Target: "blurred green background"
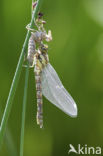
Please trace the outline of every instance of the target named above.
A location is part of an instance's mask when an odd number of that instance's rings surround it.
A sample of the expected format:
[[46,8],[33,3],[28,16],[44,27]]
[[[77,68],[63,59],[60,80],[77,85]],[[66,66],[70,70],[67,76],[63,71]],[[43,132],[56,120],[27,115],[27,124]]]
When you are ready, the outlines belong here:
[[[44,129],[39,128],[36,123],[36,101],[35,82],[33,69],[30,69],[28,93],[28,97],[26,117],[25,139],[24,150],[24,156],[58,156],[68,156],[69,144],[73,144],[76,149],[78,144],[96,147],[97,146],[103,146],[103,71],[103,4],[103,0],[66,0],[62,1],[58,0],[44,0],[41,10],[44,14],[44,18],[47,22],[45,27],[52,30],[53,40],[49,45],[49,55],[51,64],[53,65],[60,77],[64,85],[73,97],[77,103],[78,109],[78,118],[72,118],[68,116],[61,111],[44,98]],[[3,112],[11,84],[26,34],[25,26],[30,22],[31,12],[31,0],[8,0],[10,1],[0,0],[0,104],[1,116]],[[12,109],[8,123],[8,128],[6,132],[6,136],[4,140],[3,145],[0,151],[0,156],[15,156],[19,155],[20,134],[21,120],[22,105],[24,85],[25,68],[23,68],[19,84],[15,96]]]

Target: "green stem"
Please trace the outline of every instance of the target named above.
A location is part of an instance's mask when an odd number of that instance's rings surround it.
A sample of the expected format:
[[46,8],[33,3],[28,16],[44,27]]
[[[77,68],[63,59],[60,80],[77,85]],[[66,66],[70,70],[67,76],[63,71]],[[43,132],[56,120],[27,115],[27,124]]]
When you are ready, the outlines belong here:
[[[24,58],[25,51],[27,46],[30,35],[30,31],[28,30],[23,46],[19,60],[17,66],[16,70],[11,86],[9,94],[6,105],[2,119],[0,129],[0,145],[1,145],[5,131],[7,123],[9,116],[12,106],[12,104],[15,93],[19,80],[22,68],[22,66]],[[40,5],[42,1],[43,0],[38,0],[37,3],[35,10],[33,11],[33,15],[31,20],[30,27],[31,29],[33,26],[35,18],[36,20],[38,10],[39,10]]]
[[[27,64],[27,66],[25,76],[25,80],[24,93],[23,103],[22,114],[22,118],[21,127],[21,131],[20,144],[20,156],[23,156],[24,140],[24,136],[25,128],[25,118],[26,110],[27,96],[27,91],[28,85],[29,71],[29,64]],[[32,4],[33,4],[34,0],[32,0]]]
[[[8,154],[9,152],[11,156],[17,156],[18,154],[17,153],[17,149],[15,145],[14,140],[11,133],[9,128],[7,127],[9,126],[7,126],[5,138],[5,141],[6,147],[8,151]],[[0,119],[1,117],[2,112],[1,114],[2,110],[1,112],[2,109],[2,105],[0,108]],[[1,148],[0,147],[0,149],[1,149]]]
[[25,77],[25,82],[24,91],[23,104],[22,113],[22,117],[21,130],[20,144],[20,156],[23,156],[23,150],[24,140],[24,136],[25,122],[25,118],[26,110],[27,96],[28,80],[29,74],[29,65],[27,65]]
[[18,155],[17,148],[15,144],[15,142],[14,138],[13,138],[11,133],[9,129],[7,127],[6,132],[5,139],[5,143],[7,147],[8,152],[10,155],[11,156],[17,156]]

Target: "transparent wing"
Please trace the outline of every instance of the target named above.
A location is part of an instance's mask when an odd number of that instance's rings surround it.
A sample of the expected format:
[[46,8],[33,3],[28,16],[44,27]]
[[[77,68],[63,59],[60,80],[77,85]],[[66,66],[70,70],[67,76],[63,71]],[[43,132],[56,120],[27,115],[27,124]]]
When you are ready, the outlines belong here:
[[56,72],[52,66],[50,65],[52,64],[49,64],[43,69],[42,74],[42,91],[44,96],[52,103],[63,111],[67,114],[73,117],[76,117],[77,115],[77,107],[75,102],[71,96],[66,90],[62,84]]

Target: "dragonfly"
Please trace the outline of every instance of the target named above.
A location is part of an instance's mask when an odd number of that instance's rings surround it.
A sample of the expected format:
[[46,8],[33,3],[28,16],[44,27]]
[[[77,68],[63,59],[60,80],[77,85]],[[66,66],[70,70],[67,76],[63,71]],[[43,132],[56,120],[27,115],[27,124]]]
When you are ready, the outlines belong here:
[[34,67],[35,78],[36,84],[37,103],[37,117],[36,115],[37,120],[37,124],[41,126],[39,127],[42,128],[43,126],[43,98],[42,96],[46,97],[47,101],[48,100],[57,107],[63,111],[63,112],[72,117],[76,117],[77,115],[77,106],[71,95],[68,92],[63,85],[57,73],[49,61],[48,50],[48,45],[44,44],[43,42],[44,40],[48,42],[52,40],[52,37],[50,29],[47,34],[46,30],[44,28],[44,24],[45,22],[40,18],[40,14],[39,13],[39,17],[36,21],[36,23],[38,30],[30,29],[28,25],[27,28],[27,29],[31,30],[31,36],[29,40],[28,46],[28,50],[27,59],[31,67]]

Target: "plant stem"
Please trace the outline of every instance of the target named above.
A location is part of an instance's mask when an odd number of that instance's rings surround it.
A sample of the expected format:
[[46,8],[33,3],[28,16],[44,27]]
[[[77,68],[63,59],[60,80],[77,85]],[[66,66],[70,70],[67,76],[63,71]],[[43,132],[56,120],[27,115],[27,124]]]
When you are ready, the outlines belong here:
[[[30,31],[28,30],[23,46],[19,60],[17,66],[16,70],[11,86],[7,101],[6,105],[2,119],[0,129],[0,145],[1,145],[5,131],[7,123],[9,116],[12,106],[13,99],[15,94],[16,90],[19,80],[22,68],[22,66],[24,58],[25,51],[27,46],[30,35]],[[33,15],[31,20],[30,27],[31,29],[33,26],[35,18],[36,20],[38,10],[39,10],[40,5],[42,1],[43,0],[38,0],[37,3],[35,10],[33,11]]]
[[[11,156],[17,156],[18,154],[17,153],[17,149],[15,145],[14,140],[11,133],[9,128],[7,127],[9,126],[7,126],[5,138],[4,137],[5,141],[6,147],[8,151],[8,154],[9,152]],[[1,116],[2,112],[1,114],[2,110],[1,112],[2,108],[2,105],[0,108],[0,118],[1,120]],[[1,149],[1,148],[0,147],[0,149]]]
[[[21,129],[20,145],[20,156],[24,156],[23,155],[24,151],[23,153],[24,143],[24,139],[25,125],[25,118],[26,110],[27,96],[28,83],[29,73],[29,64],[28,62],[25,74],[25,80],[24,93],[23,102],[22,115]],[[33,6],[34,0],[32,0],[32,12],[33,10]],[[30,15],[33,16],[33,13]]]
[[7,127],[6,132],[5,139],[5,143],[7,147],[8,152],[10,155],[11,156],[18,156],[17,147],[16,147],[14,138],[13,138],[11,133],[9,129]]
[[27,66],[25,76],[25,80],[24,93],[23,102],[22,115],[21,129],[20,145],[20,156],[23,156],[23,150],[24,140],[24,136],[25,122],[25,118],[26,110],[27,96],[28,80],[29,74],[29,64],[27,64]]

